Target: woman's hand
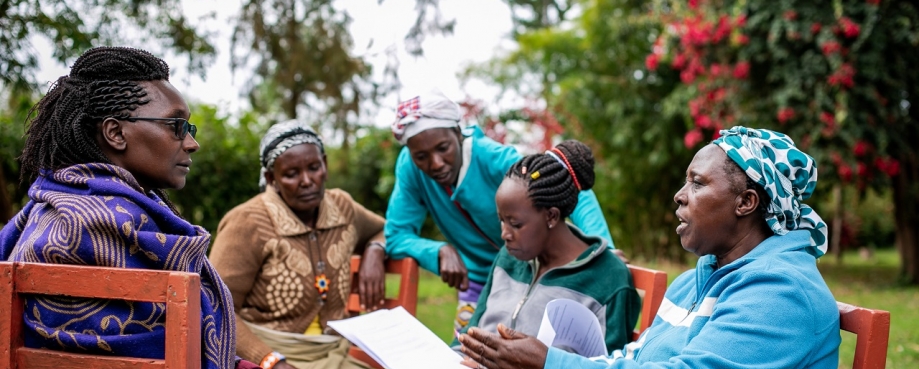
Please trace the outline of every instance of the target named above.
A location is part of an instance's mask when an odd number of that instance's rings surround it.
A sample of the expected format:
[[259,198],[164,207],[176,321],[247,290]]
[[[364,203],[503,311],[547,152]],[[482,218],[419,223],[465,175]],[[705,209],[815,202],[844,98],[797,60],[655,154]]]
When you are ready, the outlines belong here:
[[469,282],[467,274],[467,270],[463,261],[458,253],[450,244],[442,246],[439,250],[439,272],[442,280],[451,287],[464,291],[468,290]]
[[548,348],[536,338],[519,333],[499,323],[498,328],[499,334],[493,334],[477,328],[470,328],[466,334],[460,335],[459,340],[462,345],[462,352],[467,355],[462,364],[472,368],[503,369],[542,369],[545,364]]
[[358,292],[360,299],[361,309],[367,311],[373,311],[383,307],[385,296],[385,270],[384,266],[385,250],[380,244],[373,243],[367,246],[363,254],[359,274],[359,281]]

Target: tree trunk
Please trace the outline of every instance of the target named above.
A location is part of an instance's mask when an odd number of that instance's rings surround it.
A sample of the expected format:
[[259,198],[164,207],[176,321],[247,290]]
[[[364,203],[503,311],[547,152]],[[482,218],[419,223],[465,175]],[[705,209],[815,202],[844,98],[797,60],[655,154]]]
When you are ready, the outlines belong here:
[[843,193],[841,184],[838,183],[833,186],[833,191],[834,212],[833,216],[830,240],[830,252],[834,254],[837,264],[841,264],[843,260],[842,257],[842,247],[841,240],[843,224]]
[[901,171],[893,180],[893,195],[895,211],[896,233],[896,245],[900,255],[901,263],[901,278],[903,282],[912,285],[919,284],[919,161],[914,153],[907,152],[899,158]]

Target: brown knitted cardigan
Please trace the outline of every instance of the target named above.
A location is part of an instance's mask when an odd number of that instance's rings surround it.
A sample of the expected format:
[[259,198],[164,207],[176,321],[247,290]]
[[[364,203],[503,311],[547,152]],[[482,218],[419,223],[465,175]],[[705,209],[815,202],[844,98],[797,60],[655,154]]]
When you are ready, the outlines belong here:
[[[237,318],[237,356],[256,363],[273,350],[256,337],[241,320],[279,331],[303,333],[318,314],[321,325],[325,331],[327,321],[347,318],[346,304],[350,289],[350,256],[371,241],[383,241],[384,219],[355,202],[346,192],[336,189],[327,190],[320,204],[316,228],[312,229],[300,220],[273,189],[269,187],[267,191],[232,209],[220,222],[210,256],[212,264],[231,291]],[[324,272],[329,281],[329,289],[325,303],[320,303],[321,299],[315,286],[315,271],[320,253],[325,264]]]

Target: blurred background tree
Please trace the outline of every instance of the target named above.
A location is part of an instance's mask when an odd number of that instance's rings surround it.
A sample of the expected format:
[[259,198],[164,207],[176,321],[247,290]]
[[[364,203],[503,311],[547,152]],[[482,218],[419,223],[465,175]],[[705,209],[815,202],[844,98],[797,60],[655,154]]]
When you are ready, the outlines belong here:
[[654,73],[680,73],[680,82],[691,89],[691,99],[687,106],[694,126],[684,136],[686,147],[696,149],[721,128],[737,124],[771,128],[787,133],[818,160],[823,190],[833,188],[833,205],[823,215],[832,225],[834,250],[838,253],[845,228],[844,187],[854,186],[859,197],[869,188],[892,193],[896,228],[896,243],[901,256],[903,282],[919,284],[919,186],[919,110],[910,106],[919,92],[919,59],[919,8],[915,1],[848,0],[779,2],[760,0],[700,0],[665,2],[655,13],[663,25],[646,60],[646,67]]
[[[917,94],[917,53],[919,26],[915,3],[903,0],[843,0],[770,2],[763,0],[654,0],[500,0],[512,10],[514,48],[465,71],[461,78],[483,79],[520,98],[515,106],[470,98],[463,102],[467,121],[479,123],[490,136],[530,152],[543,150],[564,137],[583,140],[595,150],[599,180],[595,187],[617,244],[632,256],[678,260],[687,257],[675,235],[672,195],[683,183],[685,168],[700,145],[715,137],[717,130],[737,123],[786,131],[821,162],[821,187],[811,202],[831,225],[833,241],[842,244],[888,246],[895,237],[904,259],[904,280],[915,282],[916,256],[917,158],[909,143],[916,140],[916,110],[909,105]],[[397,63],[385,66],[384,79],[375,79],[348,32],[349,17],[329,0],[243,0],[233,35],[233,67],[256,71],[245,88],[253,109],[230,119],[214,106],[195,105],[192,120],[201,127],[201,150],[196,156],[189,187],[170,194],[187,218],[213,231],[223,213],[257,193],[259,137],[273,122],[294,117],[310,122],[327,137],[330,168],[329,187],[342,187],[370,209],[383,214],[392,185],[392,168],[399,149],[386,128],[371,127],[368,111],[384,93],[398,89]],[[0,196],[0,223],[11,216],[25,200],[15,159],[21,149],[22,123],[39,94],[38,82],[31,79],[38,65],[29,42],[37,36],[51,41],[55,61],[66,64],[91,45],[140,42],[119,30],[132,26],[140,40],[189,59],[191,73],[203,73],[214,58],[213,34],[198,30],[181,14],[178,0],[70,1],[0,0],[0,66],[3,104],[0,108]],[[456,22],[440,13],[439,0],[415,0],[417,17],[405,40],[407,49],[419,56],[425,35],[451,33]]]
[[[539,1],[505,1],[525,16],[514,15],[517,49],[466,71],[466,78],[485,78],[504,89],[537,101],[565,129],[562,135],[587,141],[597,154],[599,181],[595,188],[604,207],[616,244],[637,256],[678,258],[685,257],[674,234],[673,194],[682,183],[685,168],[697,148],[717,137],[718,130],[740,124],[786,131],[821,163],[821,187],[811,202],[831,225],[833,246],[858,243],[858,225],[894,223],[882,204],[893,197],[897,244],[903,260],[903,281],[919,283],[919,232],[913,225],[917,223],[919,199],[915,142],[917,133],[916,108],[910,109],[910,97],[919,95],[919,73],[915,68],[919,54],[908,51],[919,47],[919,18],[915,2],[867,0],[787,1],[631,1],[627,0]],[[520,108],[513,108],[478,119],[487,128]],[[893,235],[887,227],[864,227],[879,240]],[[861,211],[860,206],[882,211]]]

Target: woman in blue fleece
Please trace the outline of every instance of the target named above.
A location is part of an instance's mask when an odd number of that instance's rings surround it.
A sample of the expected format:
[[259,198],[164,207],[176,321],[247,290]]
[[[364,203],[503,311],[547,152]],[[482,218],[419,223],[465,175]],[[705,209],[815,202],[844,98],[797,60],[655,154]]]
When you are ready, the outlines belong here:
[[535,339],[504,327],[496,335],[475,329],[460,337],[467,366],[492,369],[511,368],[806,368],[836,368],[838,364],[839,316],[835,301],[816,267],[815,259],[823,255],[827,246],[826,225],[811,208],[800,202],[809,197],[816,186],[817,172],[814,159],[797,149],[786,135],[772,131],[735,127],[721,132],[722,137],[698,151],[687,171],[686,184],[674,195],[680,224],[676,229],[684,248],[700,256],[696,269],[679,276],[669,288],[653,324],[640,338],[607,358],[589,359],[544,346]]

